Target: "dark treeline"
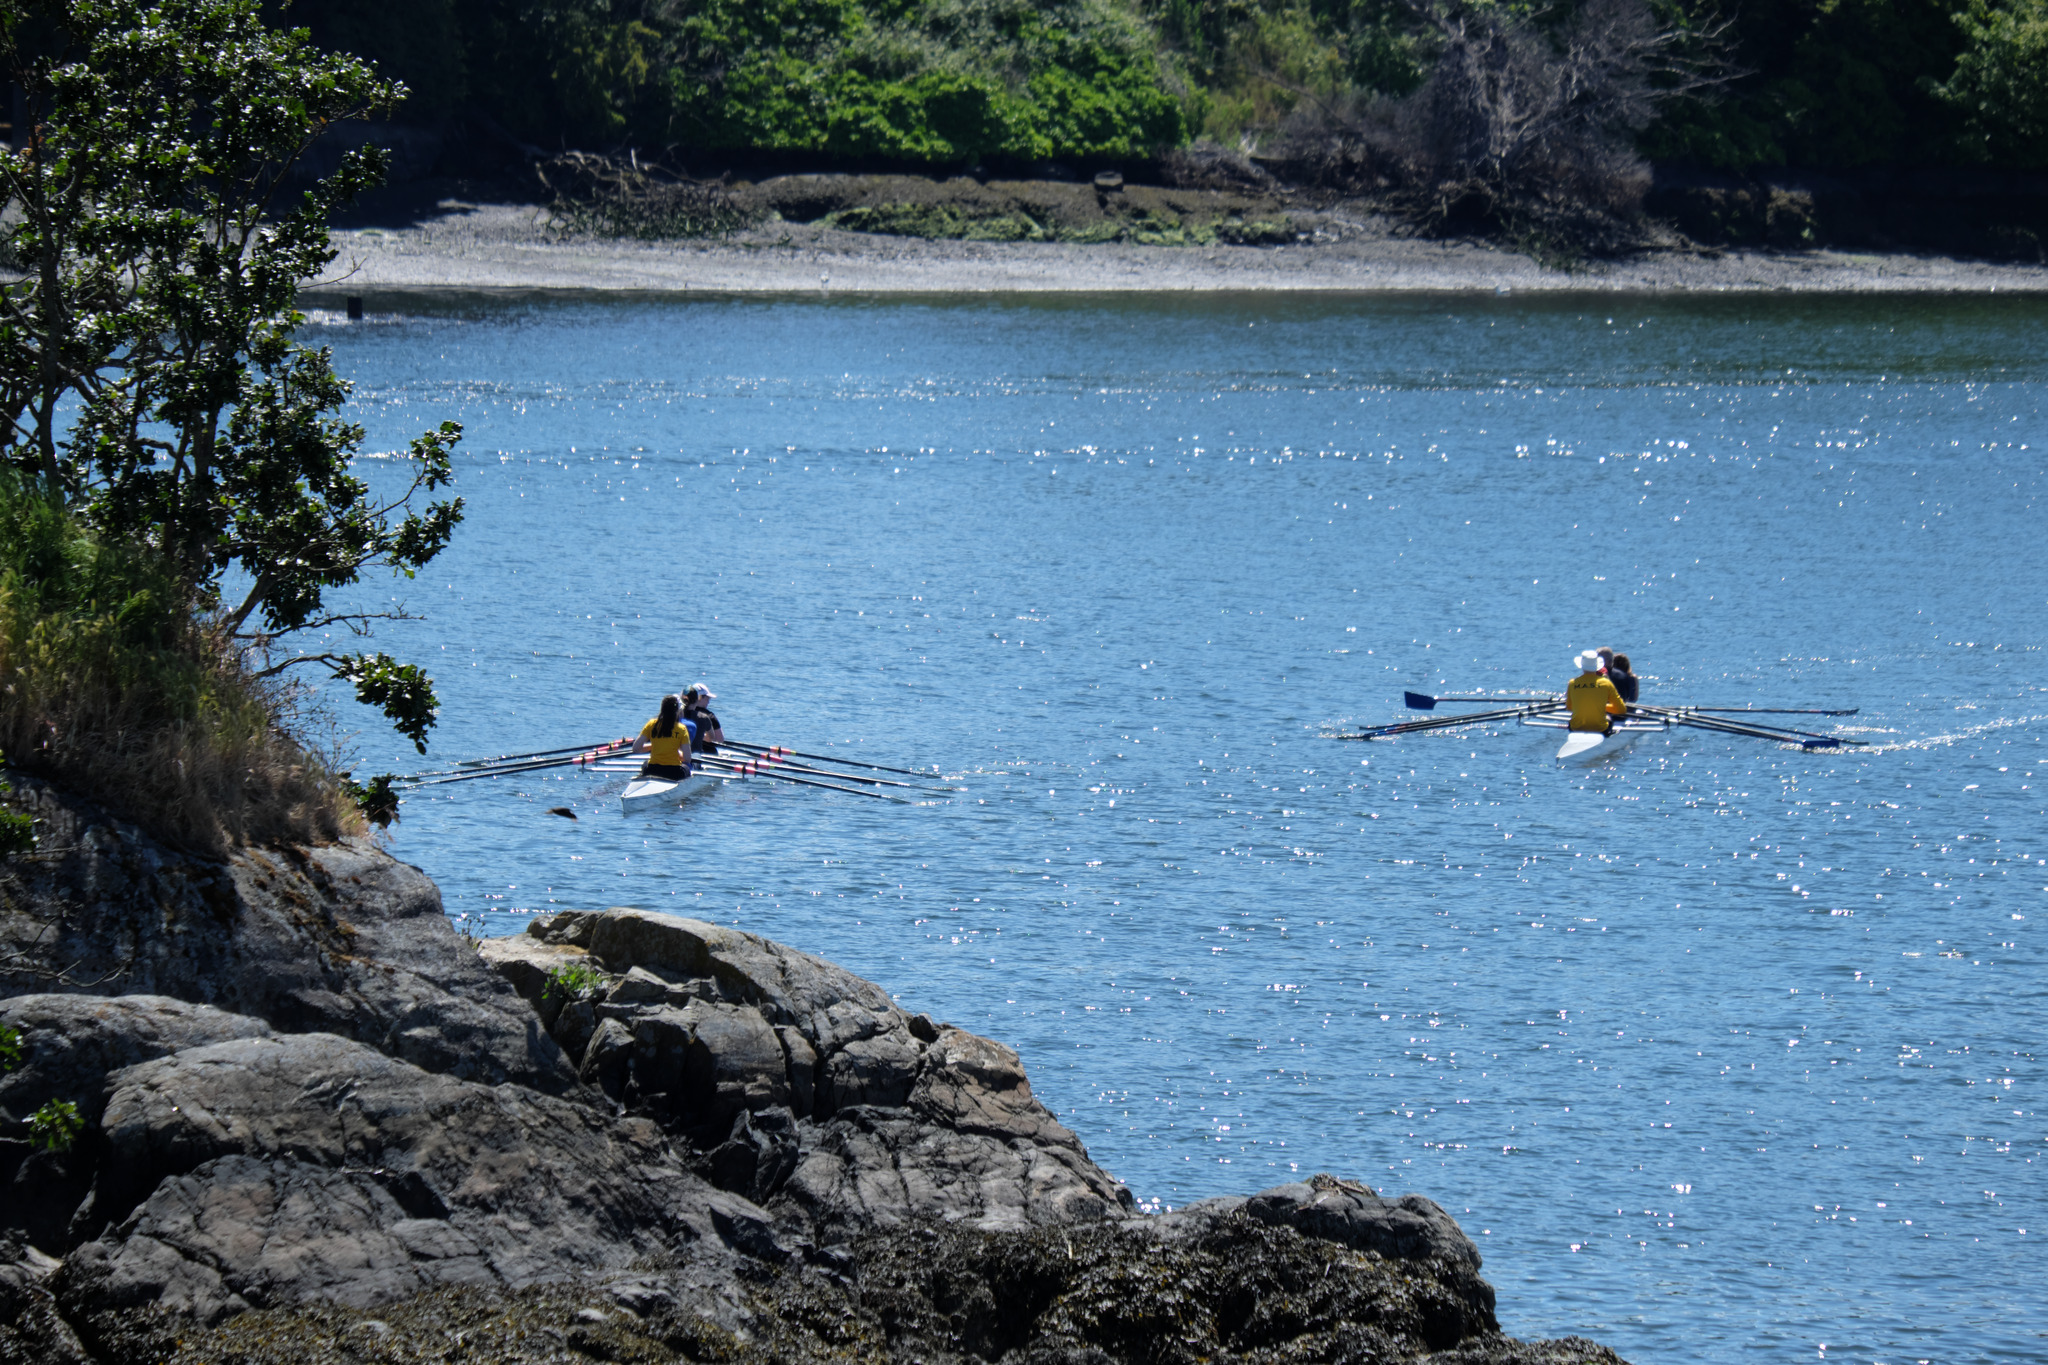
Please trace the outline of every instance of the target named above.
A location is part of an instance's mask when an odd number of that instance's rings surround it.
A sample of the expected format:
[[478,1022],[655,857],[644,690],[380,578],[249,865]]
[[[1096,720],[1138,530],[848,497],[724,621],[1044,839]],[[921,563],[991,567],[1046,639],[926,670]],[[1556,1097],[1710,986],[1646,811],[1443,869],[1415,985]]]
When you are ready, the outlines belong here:
[[[422,124],[478,114],[517,140],[544,147],[665,149],[696,165],[764,158],[792,163],[1017,168],[1048,162],[1133,162],[1203,138],[1259,155],[1280,151],[1304,130],[1370,121],[1362,111],[1415,95],[1446,55],[1448,23],[1529,29],[1563,62],[1592,0],[1546,6],[1466,0],[408,0],[292,0],[272,17],[311,29],[317,42],[369,58],[412,91],[403,117]],[[1634,8],[1674,39],[1641,73],[1651,97],[1648,117],[1623,119],[1625,137],[1651,161],[1763,174],[1775,168],[1976,167],[2031,170],[2048,167],[2048,0],[1637,0]],[[1669,99],[1673,57],[1721,75],[1688,98]]]

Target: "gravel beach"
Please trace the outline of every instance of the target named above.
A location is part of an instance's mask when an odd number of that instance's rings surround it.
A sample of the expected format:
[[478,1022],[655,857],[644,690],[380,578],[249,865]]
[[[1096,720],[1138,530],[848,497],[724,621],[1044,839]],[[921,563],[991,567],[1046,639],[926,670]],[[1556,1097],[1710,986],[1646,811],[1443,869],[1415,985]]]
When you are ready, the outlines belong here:
[[2048,266],[1898,254],[1670,249],[1566,271],[1546,267],[1519,253],[1475,243],[1426,241],[1400,236],[1385,219],[1340,210],[1296,217],[1304,240],[1284,246],[1163,246],[939,240],[849,232],[812,223],[773,222],[723,239],[655,242],[562,236],[550,229],[544,208],[447,200],[401,225],[336,230],[338,256],[327,274],[307,286],[314,294],[357,294],[380,289],[565,289],[779,293],[816,290],[866,293],[1179,291],[1670,291],[1955,292],[2048,291]]

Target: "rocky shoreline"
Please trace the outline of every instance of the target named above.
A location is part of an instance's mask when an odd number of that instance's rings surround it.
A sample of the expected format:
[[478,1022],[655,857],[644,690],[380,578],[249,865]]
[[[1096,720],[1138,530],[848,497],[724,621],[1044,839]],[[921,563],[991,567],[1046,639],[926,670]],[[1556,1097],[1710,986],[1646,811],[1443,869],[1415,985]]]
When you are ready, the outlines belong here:
[[[1392,1199],[1333,1176],[1148,1216],[1034,1096],[1016,1053],[999,1043],[898,1008],[883,989],[822,960],[736,929],[630,909],[556,914],[517,937],[475,943],[453,932],[430,880],[364,842],[301,850],[245,850],[223,863],[181,854],[42,783],[17,777],[13,803],[38,817],[42,852],[8,859],[0,883],[0,1023],[20,1035],[20,1064],[0,1078],[0,1361],[928,1361],[1426,1360],[1445,1365],[1612,1363],[1619,1357],[1589,1340],[1520,1343],[1501,1334],[1476,1248],[1443,1209],[1416,1193]],[[83,1128],[65,1151],[34,1144],[27,1118],[50,1102],[74,1104]]]
[[1558,268],[1497,244],[1415,238],[1368,201],[1309,199],[1271,189],[1115,187],[1047,182],[939,182],[908,176],[789,176],[733,188],[733,197],[768,218],[725,237],[637,240],[570,231],[543,205],[487,196],[489,187],[423,184],[334,230],[337,258],[324,277],[306,283],[313,301],[339,305],[344,295],[371,296],[386,290],[537,290],[702,293],[906,294],[1177,291],[1811,293],[2048,292],[2048,265],[1904,251],[1701,246],[1672,231],[1661,244],[1625,257]]

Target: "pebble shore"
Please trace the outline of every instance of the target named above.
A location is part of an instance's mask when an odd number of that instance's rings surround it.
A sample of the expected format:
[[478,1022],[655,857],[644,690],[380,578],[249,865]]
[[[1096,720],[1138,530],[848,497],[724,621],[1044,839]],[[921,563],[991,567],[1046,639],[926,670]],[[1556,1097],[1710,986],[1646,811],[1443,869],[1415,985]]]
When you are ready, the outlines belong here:
[[815,224],[771,222],[725,239],[655,242],[561,236],[536,205],[445,202],[401,225],[336,230],[338,256],[326,275],[307,284],[315,296],[389,289],[522,289],[731,293],[892,293],[1183,291],[1671,292],[1934,292],[1949,293],[2048,292],[2048,266],[1898,254],[1668,249],[1568,270],[1551,268],[1510,250],[1478,243],[1428,241],[1402,236],[1383,218],[1335,209],[1296,217],[1307,239],[1283,246],[1162,246],[938,240],[848,232]]

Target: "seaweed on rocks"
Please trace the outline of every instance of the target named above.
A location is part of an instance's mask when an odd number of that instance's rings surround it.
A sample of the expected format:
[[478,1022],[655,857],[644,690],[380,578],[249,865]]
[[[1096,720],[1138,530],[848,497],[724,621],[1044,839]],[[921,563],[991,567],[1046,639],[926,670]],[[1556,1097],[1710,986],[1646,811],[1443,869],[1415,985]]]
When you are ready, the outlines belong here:
[[732,1365],[994,1364],[1263,1365],[1315,1361],[1344,1365],[1623,1365],[1613,1351],[1581,1338],[1522,1343],[1499,1333],[1489,1290],[1470,1264],[1459,1260],[1404,1261],[1263,1221],[1240,1208],[1203,1212],[1199,1206],[1185,1213],[1114,1223],[1001,1233],[926,1222],[862,1236],[834,1251],[724,1294],[648,1271],[606,1283],[541,1287],[503,1296],[448,1289],[377,1309],[314,1308],[250,1313],[214,1331],[188,1335],[170,1358],[174,1365],[321,1365],[442,1359],[444,1351],[514,1365],[546,1361],[715,1362]]

